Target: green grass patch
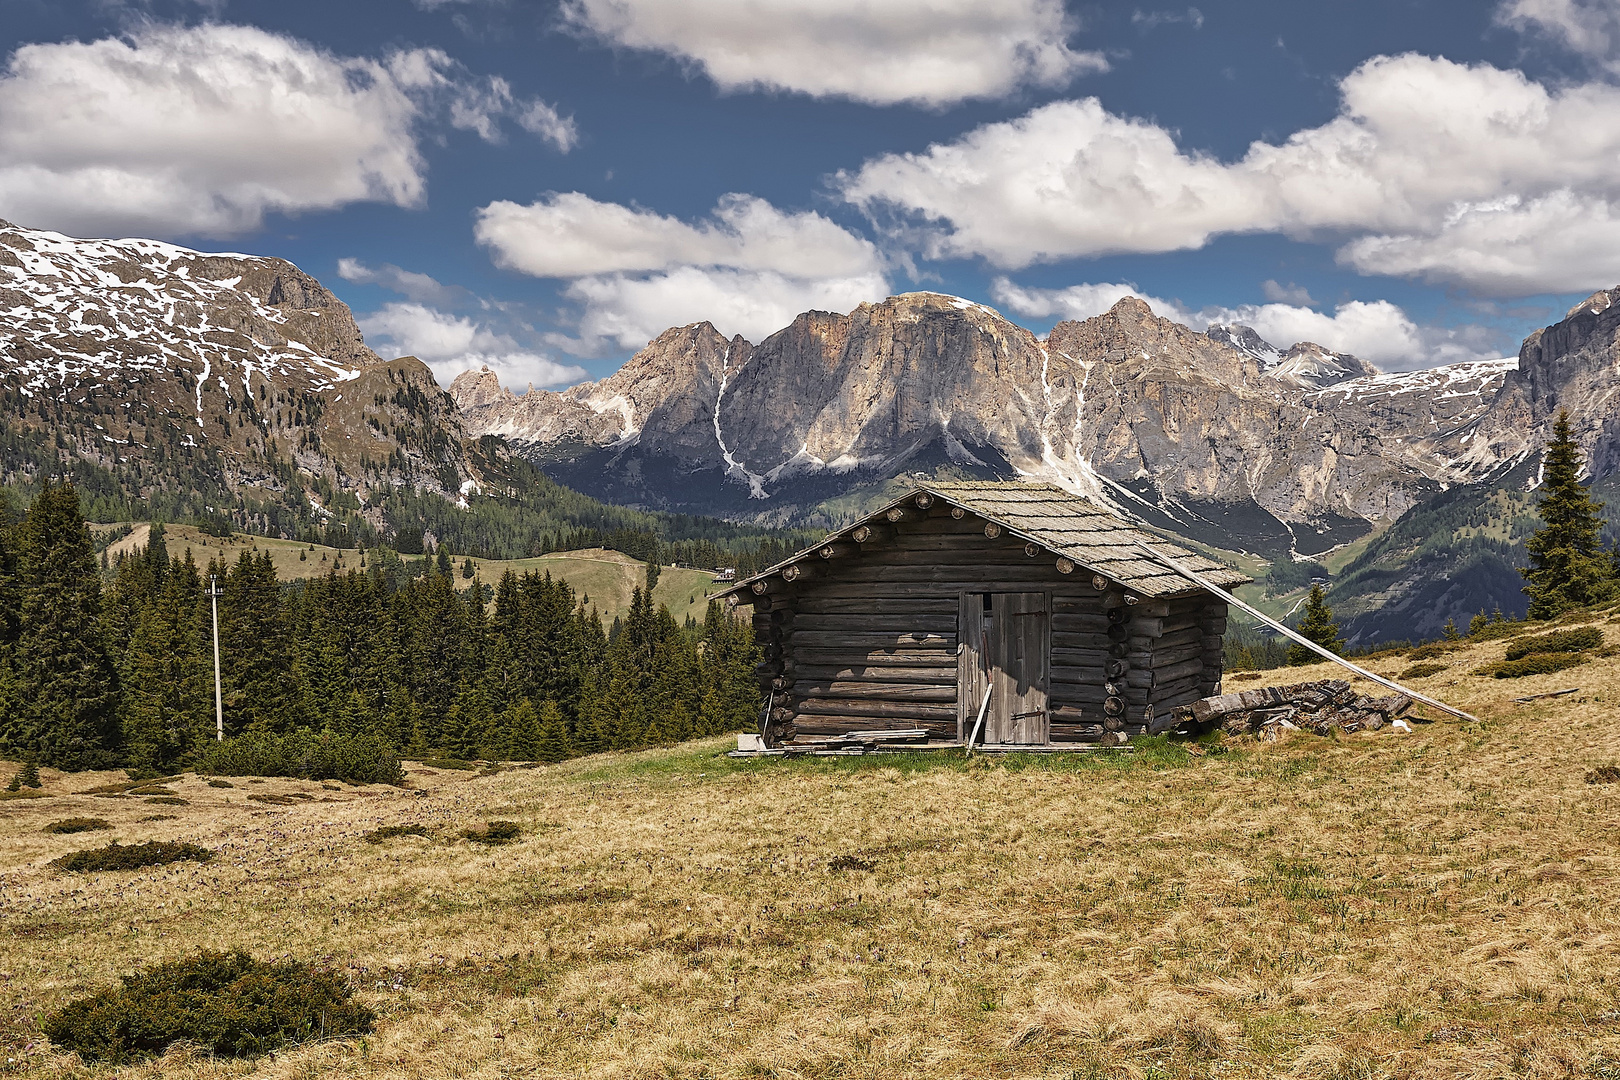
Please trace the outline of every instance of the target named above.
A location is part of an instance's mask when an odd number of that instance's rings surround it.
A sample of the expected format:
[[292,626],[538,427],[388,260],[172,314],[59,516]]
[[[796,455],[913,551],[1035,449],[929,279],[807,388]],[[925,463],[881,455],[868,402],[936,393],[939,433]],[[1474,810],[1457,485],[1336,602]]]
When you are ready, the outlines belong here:
[[415,836],[426,837],[430,835],[427,827],[419,824],[386,825],[363,835],[363,839],[367,842],[373,844],[380,844],[390,839],[402,836]]
[[159,1055],[175,1042],[190,1041],[224,1057],[249,1057],[271,1052],[290,1043],[370,1032],[376,1017],[370,1010],[352,1001],[352,991],[338,976],[298,961],[259,962],[243,952],[223,953],[205,951],[193,958],[167,962],[142,973],[124,977],[121,985],[78,999],[46,1017],[42,1028],[51,1041],[89,1062],[119,1065]]
[[1430,662],[1424,662],[1415,664],[1403,670],[1398,676],[1401,680],[1424,678],[1437,674],[1448,669],[1449,665]]
[[182,797],[171,795],[157,796],[143,798],[143,802],[154,805],[190,805],[189,800]]
[[129,870],[184,861],[209,862],[213,857],[213,852],[194,844],[173,842],[152,842],[130,845],[120,845],[115,841],[106,847],[75,852],[52,861],[49,865],[58,870],[73,872],[88,872]]

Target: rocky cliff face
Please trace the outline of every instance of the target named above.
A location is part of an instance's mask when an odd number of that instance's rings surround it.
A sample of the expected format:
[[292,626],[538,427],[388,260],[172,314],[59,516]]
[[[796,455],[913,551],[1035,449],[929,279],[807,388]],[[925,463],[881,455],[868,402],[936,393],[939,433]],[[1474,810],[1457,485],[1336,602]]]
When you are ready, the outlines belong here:
[[405,485],[455,495],[468,473],[458,418],[426,367],[410,357],[386,363],[366,347],[349,310],[317,281],[285,261],[232,254],[207,254],[149,240],[84,241],[0,222],[0,396],[6,406],[2,424],[20,448],[3,463],[8,476],[105,468],[126,498],[183,497],[200,493],[302,503],[300,474],[362,499],[370,492]]
[[471,430],[506,435],[567,482],[607,499],[775,522],[830,520],[849,499],[902,473],[943,471],[1042,478],[1112,503],[1186,535],[1228,545],[1317,553],[1398,515],[1438,489],[1489,467],[1479,460],[1455,463],[1457,431],[1479,420],[1505,376],[1500,366],[1381,376],[1363,361],[1307,343],[1276,351],[1243,326],[1202,334],[1163,318],[1132,297],[1092,320],[1059,323],[1044,342],[987,307],[940,294],[915,293],[860,307],[847,315],[812,311],[756,346],[724,338],[706,323],[665,332],[610,379],[558,393],[509,394],[486,371],[464,374],[451,389]]

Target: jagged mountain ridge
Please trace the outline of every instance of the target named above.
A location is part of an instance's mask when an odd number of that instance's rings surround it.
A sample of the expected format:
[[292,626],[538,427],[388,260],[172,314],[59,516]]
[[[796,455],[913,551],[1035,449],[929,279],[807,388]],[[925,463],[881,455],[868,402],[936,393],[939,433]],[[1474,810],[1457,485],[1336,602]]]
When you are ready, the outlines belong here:
[[364,505],[371,493],[406,486],[457,497],[470,475],[455,407],[414,357],[385,362],[367,347],[349,309],[312,277],[283,260],[236,254],[209,254],[151,240],[82,240],[0,222],[0,389],[10,450],[3,464],[7,479],[101,467],[127,498],[249,497],[320,517],[328,511],[302,482],[315,478]]
[[1438,408],[1424,404],[1435,374],[1380,375],[1363,362],[1303,342],[1283,354],[1241,327],[1204,335],[1160,317],[1132,297],[1097,318],[1059,323],[1043,341],[984,305],[938,294],[914,293],[859,307],[848,315],[811,311],[756,346],[699,323],[666,331],[609,379],[557,393],[510,394],[486,371],[465,372],[451,387],[470,431],[503,434],[567,483],[616,501],[717,513],[766,522],[824,523],[854,493],[906,472],[940,470],[1043,478],[1107,501],[1191,538],[1261,549],[1317,553],[1395,517],[1445,486],[1482,475],[1496,465],[1458,441],[1487,412],[1508,375],[1503,364],[1446,371],[1450,391]]

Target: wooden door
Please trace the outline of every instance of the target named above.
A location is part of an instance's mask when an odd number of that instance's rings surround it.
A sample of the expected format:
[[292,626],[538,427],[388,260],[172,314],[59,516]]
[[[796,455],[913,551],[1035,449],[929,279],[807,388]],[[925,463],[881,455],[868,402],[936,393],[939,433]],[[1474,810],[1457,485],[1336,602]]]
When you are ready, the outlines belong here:
[[1046,593],[998,593],[992,595],[991,672],[993,690],[990,703],[990,716],[986,722],[993,734],[985,741],[1017,745],[1046,745],[1049,741],[1048,691],[1050,644],[1050,617]]
[[965,593],[960,597],[958,672],[959,740],[970,739],[984,698],[987,668],[991,690],[989,705],[978,742],[983,744],[1046,745],[1049,741],[1048,691],[1050,654],[1050,607],[1046,593]]
[[[965,743],[972,736],[982,702],[985,686],[985,643],[990,621],[986,610],[988,593],[963,593],[960,597],[958,625],[958,741]],[[985,741],[982,729],[979,734],[979,742]]]

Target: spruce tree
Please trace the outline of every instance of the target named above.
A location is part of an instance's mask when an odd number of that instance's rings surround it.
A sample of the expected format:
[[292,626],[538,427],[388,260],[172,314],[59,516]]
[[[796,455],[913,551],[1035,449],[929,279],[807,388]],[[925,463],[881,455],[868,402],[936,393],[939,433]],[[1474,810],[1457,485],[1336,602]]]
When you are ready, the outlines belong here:
[[[1308,595],[1305,613],[1297,629],[1301,635],[1336,654],[1343,649],[1344,643],[1339,638],[1339,625],[1332,621],[1332,613],[1320,584],[1313,584]],[[1295,642],[1288,650],[1288,661],[1290,665],[1297,666],[1319,662],[1319,655]]]
[[532,760],[550,763],[560,762],[574,755],[572,750],[561,710],[555,702],[547,701],[540,706],[537,738]]
[[41,762],[65,769],[105,767],[112,764],[118,741],[118,685],[116,671],[106,649],[101,619],[102,584],[89,533],[81,513],[78,495],[71,483],[57,486],[47,482],[17,531],[20,592],[19,631],[15,655],[17,708],[1,722],[0,748],[25,754]]
[[302,717],[300,688],[294,673],[294,653],[283,604],[282,589],[267,551],[256,557],[249,551],[242,552],[235,567],[224,578],[224,594],[219,603],[222,676],[225,695],[225,721],[228,735],[250,730],[283,734],[298,726]]
[[196,617],[196,597],[188,587],[184,573],[178,567],[169,576],[159,597],[142,616],[123,666],[127,691],[127,714],[124,728],[125,756],[128,767],[140,774],[163,775],[176,770],[205,744],[212,734],[211,656],[206,660]]
[[1547,444],[1543,461],[1542,494],[1537,507],[1544,524],[1527,542],[1531,565],[1518,570],[1527,582],[1523,590],[1530,597],[1529,618],[1550,619],[1574,608],[1587,606],[1613,598],[1618,591],[1613,556],[1601,548],[1602,503],[1595,502],[1578,478],[1582,463],[1582,452],[1572,436],[1567,410],[1562,410],[1555,424],[1552,441]]

